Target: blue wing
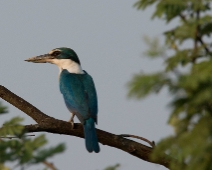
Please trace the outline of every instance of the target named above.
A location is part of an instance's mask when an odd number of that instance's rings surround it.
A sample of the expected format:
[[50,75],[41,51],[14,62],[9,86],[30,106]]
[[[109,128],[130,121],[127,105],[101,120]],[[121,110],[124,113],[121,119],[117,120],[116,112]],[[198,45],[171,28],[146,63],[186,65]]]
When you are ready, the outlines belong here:
[[92,117],[96,123],[97,121],[97,115],[98,109],[97,96],[94,83],[92,78],[86,71],[85,74],[78,74],[70,73],[66,70],[63,70],[60,75],[60,90],[63,95],[66,105],[70,112],[74,113],[77,116],[81,123],[85,124],[85,120],[90,119],[88,118]]

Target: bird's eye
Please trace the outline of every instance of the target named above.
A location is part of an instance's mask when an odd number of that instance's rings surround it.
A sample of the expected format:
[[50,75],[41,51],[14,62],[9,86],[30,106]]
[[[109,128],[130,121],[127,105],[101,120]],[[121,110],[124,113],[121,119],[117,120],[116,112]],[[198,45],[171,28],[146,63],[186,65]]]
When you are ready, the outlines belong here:
[[61,52],[60,51],[56,51],[51,54],[53,56],[58,56]]

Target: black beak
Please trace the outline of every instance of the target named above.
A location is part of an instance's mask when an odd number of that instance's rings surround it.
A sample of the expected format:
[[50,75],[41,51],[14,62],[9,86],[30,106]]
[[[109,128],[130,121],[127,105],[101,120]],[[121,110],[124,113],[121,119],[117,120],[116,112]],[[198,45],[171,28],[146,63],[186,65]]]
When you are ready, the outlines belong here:
[[42,55],[34,57],[24,60],[24,61],[36,63],[45,63],[50,62],[53,58],[54,60],[54,56],[52,56],[49,54],[45,54],[43,55]]

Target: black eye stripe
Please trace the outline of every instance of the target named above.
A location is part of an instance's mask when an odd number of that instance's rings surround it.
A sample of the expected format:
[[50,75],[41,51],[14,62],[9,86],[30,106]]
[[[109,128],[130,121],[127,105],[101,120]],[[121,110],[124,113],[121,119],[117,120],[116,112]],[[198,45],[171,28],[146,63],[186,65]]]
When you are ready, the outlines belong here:
[[60,51],[56,51],[51,54],[53,56],[58,56],[61,52]]

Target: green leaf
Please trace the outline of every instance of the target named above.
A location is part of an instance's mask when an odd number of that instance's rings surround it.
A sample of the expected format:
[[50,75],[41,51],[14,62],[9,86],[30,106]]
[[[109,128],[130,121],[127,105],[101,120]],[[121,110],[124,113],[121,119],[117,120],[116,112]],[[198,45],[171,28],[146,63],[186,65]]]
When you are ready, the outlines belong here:
[[56,154],[64,152],[65,148],[65,145],[64,144],[61,144],[57,145],[57,146],[46,149],[43,149],[39,151],[36,153],[32,162],[33,163],[35,164],[41,162],[45,161],[46,159],[51,157],[55,155]]
[[152,5],[157,2],[159,1],[157,0],[140,0],[134,4],[134,8],[135,7],[138,9],[143,9],[143,10],[147,8],[148,6]]
[[210,36],[211,32],[212,24],[212,16],[208,15],[204,15],[206,16],[201,17],[198,22],[199,23],[199,27],[200,33],[201,35],[205,35]]
[[187,2],[185,1],[168,0],[167,0],[161,0],[163,1],[159,1],[159,3],[158,3],[155,11],[152,17],[153,18],[157,17],[160,18],[164,17],[164,19],[168,22],[169,22],[183,12],[187,7]]
[[166,48],[165,46],[161,46],[159,42],[159,39],[157,38],[151,39],[147,36],[144,36],[144,39],[145,43],[148,47],[148,48],[144,53],[144,55],[150,57],[150,58],[163,57],[165,56],[165,52]]
[[173,56],[172,56],[165,61],[167,66],[166,67],[166,71],[170,71],[173,70],[180,65],[186,66],[184,65],[188,64],[191,60],[190,57],[184,57],[189,55],[187,54],[191,51],[189,50],[183,50],[179,52]]
[[170,81],[165,74],[160,73],[156,73],[156,74],[147,75],[143,74],[139,74],[135,75],[131,81],[130,81],[128,85],[129,89],[129,94],[128,92],[129,97],[133,97],[138,98],[138,99],[143,98],[149,94],[150,93],[157,93],[162,89],[164,85],[168,85],[170,82]]
[[0,136],[4,137],[8,135],[15,136],[13,135],[17,136],[22,134],[23,133],[23,129],[24,127],[20,124],[23,120],[24,119],[19,117],[15,117],[13,118],[9,121],[5,122],[3,128],[0,129]]
[[118,170],[118,169],[120,166],[120,164],[117,164],[113,166],[110,166],[104,169],[105,170]]
[[3,114],[8,113],[7,107],[3,106],[1,102],[0,103],[0,115]]

